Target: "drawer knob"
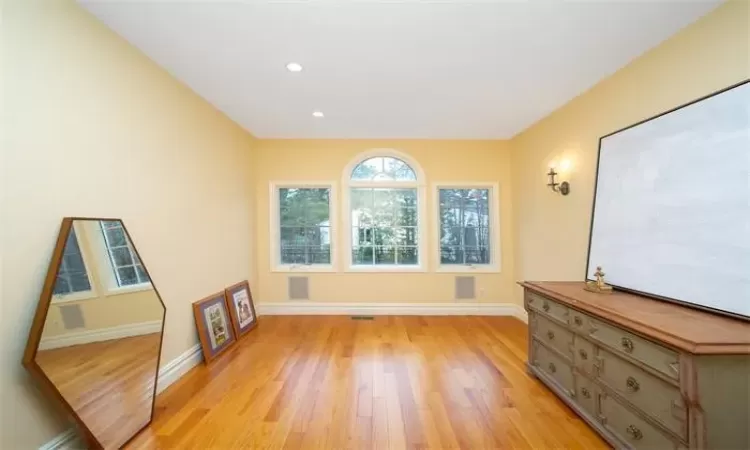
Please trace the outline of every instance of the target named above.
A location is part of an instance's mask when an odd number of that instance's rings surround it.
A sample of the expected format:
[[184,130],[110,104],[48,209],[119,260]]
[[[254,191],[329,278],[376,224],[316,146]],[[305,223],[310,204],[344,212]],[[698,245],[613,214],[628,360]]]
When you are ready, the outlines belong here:
[[634,344],[633,344],[632,340],[624,336],[621,340],[621,344],[624,351],[628,353],[632,353],[634,348]]
[[549,367],[548,365],[549,370],[551,373],[555,373],[556,371],[556,367],[554,363],[549,363]]
[[642,439],[643,435],[641,431],[636,427],[634,425],[630,425],[626,430],[626,433],[634,440],[638,440]]
[[582,349],[580,349],[579,352],[579,354],[582,360],[587,360],[588,358],[588,356],[586,350]]
[[548,331],[547,335],[550,340],[553,340],[555,336],[554,332],[550,330],[551,331]]
[[632,377],[628,377],[626,381],[626,386],[629,392],[635,392],[639,391],[640,387],[639,384],[636,379]]
[[583,321],[582,321],[581,317],[577,316],[574,318],[574,322],[576,326],[582,326]]
[[585,387],[581,389],[581,392],[584,398],[590,398],[591,396],[590,391],[586,388]]
[[543,305],[543,309],[545,312],[549,311],[550,307],[548,303],[544,303]]

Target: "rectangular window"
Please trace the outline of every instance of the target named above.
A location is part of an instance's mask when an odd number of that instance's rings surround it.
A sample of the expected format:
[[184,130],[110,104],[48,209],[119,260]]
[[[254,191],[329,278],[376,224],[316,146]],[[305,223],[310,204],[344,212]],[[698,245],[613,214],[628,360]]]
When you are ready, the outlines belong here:
[[58,269],[54,290],[54,295],[66,295],[81,292],[91,291],[91,287],[83,257],[74,228],[71,226],[63,252],[63,256]]
[[100,223],[108,253],[119,288],[120,287],[149,283],[150,281],[144,269],[142,264],[132,246],[120,221],[100,221]]
[[302,188],[287,187],[277,189],[278,207],[279,245],[278,262],[282,265],[331,265],[331,187]]
[[419,265],[418,238],[418,205],[416,188],[357,188],[351,188],[352,263],[356,266],[400,265],[415,266]]
[[460,265],[469,266],[494,264],[491,237],[494,233],[491,206],[491,188],[438,188],[440,265]]

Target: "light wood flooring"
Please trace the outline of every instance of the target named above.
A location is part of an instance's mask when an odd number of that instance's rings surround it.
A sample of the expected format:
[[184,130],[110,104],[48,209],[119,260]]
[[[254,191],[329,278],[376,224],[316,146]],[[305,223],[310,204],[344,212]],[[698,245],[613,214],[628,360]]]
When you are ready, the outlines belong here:
[[197,367],[158,397],[154,422],[126,446],[130,449],[170,448],[189,449],[370,449],[527,448],[540,449],[607,448],[606,444],[560,401],[525,371],[527,350],[526,325],[516,319],[503,317],[377,317],[371,321],[354,320],[344,316],[261,316],[258,328],[210,366]]
[[126,442],[130,436],[147,424],[151,416],[155,377],[160,340],[160,332],[145,335],[39,351],[36,356],[36,362],[62,395],[105,448],[117,448]]

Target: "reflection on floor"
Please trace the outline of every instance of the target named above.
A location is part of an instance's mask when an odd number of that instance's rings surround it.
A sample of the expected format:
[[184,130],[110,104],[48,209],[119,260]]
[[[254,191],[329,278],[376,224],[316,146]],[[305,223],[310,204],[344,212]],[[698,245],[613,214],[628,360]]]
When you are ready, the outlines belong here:
[[199,366],[158,396],[154,422],[126,447],[131,450],[156,448],[211,449],[262,448],[266,449],[423,448],[439,449],[456,448],[477,449],[492,448],[607,448],[606,444],[568,408],[525,371],[527,349],[526,326],[515,319],[499,317],[377,317],[371,321],[351,319],[347,317],[311,317],[271,316],[259,318],[259,327],[209,367]]
[[160,339],[160,333],[145,335],[54,349],[37,352],[36,360],[40,367],[51,380],[92,432],[106,448],[117,448],[148,422],[151,412],[155,375]]

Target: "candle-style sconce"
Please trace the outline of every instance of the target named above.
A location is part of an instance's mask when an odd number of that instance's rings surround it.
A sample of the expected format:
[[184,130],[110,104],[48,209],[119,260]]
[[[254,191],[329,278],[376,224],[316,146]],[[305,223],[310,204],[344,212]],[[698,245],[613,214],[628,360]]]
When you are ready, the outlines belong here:
[[[555,171],[555,167],[551,166],[547,175],[550,181],[546,184],[554,191],[552,192],[557,192],[565,196],[569,194],[570,190],[570,185],[568,181],[557,182],[555,177],[559,176],[559,173]],[[569,166],[569,162],[567,161],[562,162],[566,167]]]

